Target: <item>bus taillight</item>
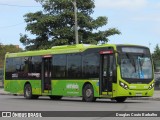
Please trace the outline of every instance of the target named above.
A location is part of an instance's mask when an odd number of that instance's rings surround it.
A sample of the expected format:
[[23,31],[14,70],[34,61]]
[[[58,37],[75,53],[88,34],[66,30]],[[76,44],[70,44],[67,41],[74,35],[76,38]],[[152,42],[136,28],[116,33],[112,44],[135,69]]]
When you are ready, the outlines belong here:
[[113,54],[113,51],[111,50],[107,50],[103,51],[100,51],[100,54]]
[[44,55],[43,58],[51,58],[53,56],[49,55]]

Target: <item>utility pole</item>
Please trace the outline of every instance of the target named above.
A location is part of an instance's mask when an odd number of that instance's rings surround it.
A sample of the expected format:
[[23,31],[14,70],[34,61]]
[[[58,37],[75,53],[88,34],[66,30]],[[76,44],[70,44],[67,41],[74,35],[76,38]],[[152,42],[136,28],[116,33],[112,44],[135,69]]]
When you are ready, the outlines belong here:
[[76,44],[79,44],[78,35],[78,30],[77,17],[77,5],[76,0],[72,0],[74,1],[72,2],[74,6],[74,10],[75,22],[75,36]]
[[149,49],[151,49],[151,43],[149,41]]

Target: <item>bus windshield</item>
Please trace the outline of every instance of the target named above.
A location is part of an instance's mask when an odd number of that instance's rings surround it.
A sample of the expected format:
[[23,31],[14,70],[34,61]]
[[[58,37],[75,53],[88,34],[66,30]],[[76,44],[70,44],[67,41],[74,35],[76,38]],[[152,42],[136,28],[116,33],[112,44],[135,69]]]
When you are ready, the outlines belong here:
[[149,56],[142,54],[135,54],[129,53],[125,53],[121,55],[120,60],[120,64],[121,74],[122,78],[126,78],[139,79],[152,79],[152,64],[150,56]]
[[[120,67],[121,72],[121,76],[123,80],[124,79],[129,82],[140,82],[147,83],[153,79],[153,71],[151,56],[149,49],[150,48],[139,46],[126,46],[120,45],[116,47],[119,53],[119,57],[118,59]],[[146,79],[145,81],[141,81],[144,79]]]

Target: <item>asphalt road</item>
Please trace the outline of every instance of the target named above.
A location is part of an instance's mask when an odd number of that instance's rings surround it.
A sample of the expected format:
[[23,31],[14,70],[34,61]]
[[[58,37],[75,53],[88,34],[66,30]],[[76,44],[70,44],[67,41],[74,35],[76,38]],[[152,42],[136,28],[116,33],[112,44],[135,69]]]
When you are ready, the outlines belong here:
[[54,101],[56,100],[50,100],[49,97],[40,97],[39,99],[35,100],[30,100],[26,99],[22,96],[4,95],[0,95],[0,111],[138,111],[159,111],[160,109],[160,103],[159,101],[143,100],[127,100],[123,103],[117,103],[108,99],[98,99],[96,100],[98,101],[89,103],[87,102],[83,102],[82,103],[81,98],[69,98],[65,97],[60,100]]
[[[98,101],[89,103],[81,101],[81,98],[71,98],[65,97],[61,100],[56,100],[58,101],[52,100],[50,100],[49,97],[40,97],[39,99],[35,100],[28,100],[26,99],[22,96],[4,95],[0,95],[0,111],[159,111],[160,109],[160,103],[159,101],[145,100],[127,100],[123,103],[117,103],[108,99],[98,99],[96,100]],[[71,117],[57,117],[59,118],[54,118],[54,120],[76,120],[105,120],[109,117],[77,117],[79,118]],[[118,120],[124,120],[124,118],[123,117],[119,117]],[[136,116],[135,118],[132,117],[131,119],[133,119],[137,120]],[[157,117],[153,118],[156,119],[160,119]],[[49,119],[53,119],[51,118],[46,118]],[[143,119],[145,118],[141,118],[141,120]],[[152,118],[147,118],[150,119]]]
[[[155,99],[136,99],[133,100],[129,99],[127,100],[123,103],[117,103],[108,99],[98,99],[96,100],[98,101],[89,103],[83,102],[82,103],[81,98],[71,98],[65,97],[61,100],[58,101],[50,100],[49,97],[40,97],[39,99],[35,100],[28,100],[26,99],[22,96],[16,96],[4,94],[0,94],[0,112],[5,111],[110,111],[115,112],[124,111],[158,111],[159,115],[160,113],[160,101],[159,96],[160,98],[159,91],[156,91],[156,93],[154,97],[152,97]],[[48,120],[108,120],[106,119],[113,120],[117,119],[119,120],[123,120],[126,118],[122,117],[74,117],[57,117],[51,118],[53,117],[49,117],[45,118],[37,118],[39,119],[46,120],[50,119]],[[138,119],[143,120],[151,120],[149,119],[155,120],[159,120],[159,117],[153,117],[155,118],[147,117],[130,117],[125,119],[138,120]],[[13,120],[17,120],[17,118],[10,118]],[[1,91],[2,93],[4,92],[2,91]],[[159,98],[157,99],[154,98]],[[0,120],[2,119],[1,117]],[[32,117],[31,120],[33,119]]]

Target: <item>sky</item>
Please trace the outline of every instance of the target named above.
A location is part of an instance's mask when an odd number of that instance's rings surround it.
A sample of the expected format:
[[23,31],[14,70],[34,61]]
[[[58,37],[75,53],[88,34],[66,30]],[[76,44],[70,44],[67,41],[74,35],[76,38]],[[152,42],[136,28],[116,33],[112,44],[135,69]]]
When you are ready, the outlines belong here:
[[[108,19],[108,24],[98,29],[101,30],[105,30],[111,28],[117,28],[121,33],[120,35],[116,35],[109,37],[109,42],[107,43],[114,44],[132,44],[143,45],[145,46],[150,47],[152,54],[157,44],[160,45],[160,0],[95,0],[95,7],[94,12],[92,15],[93,18],[97,18],[99,16],[106,16]],[[33,12],[33,13],[37,11],[42,10],[41,5],[33,0],[0,0],[0,42],[4,45],[12,44],[17,45],[18,45],[22,48],[26,47],[22,45],[19,40],[20,36],[20,33],[30,35],[30,33],[29,32],[25,30],[26,24],[23,17],[26,13]]]

